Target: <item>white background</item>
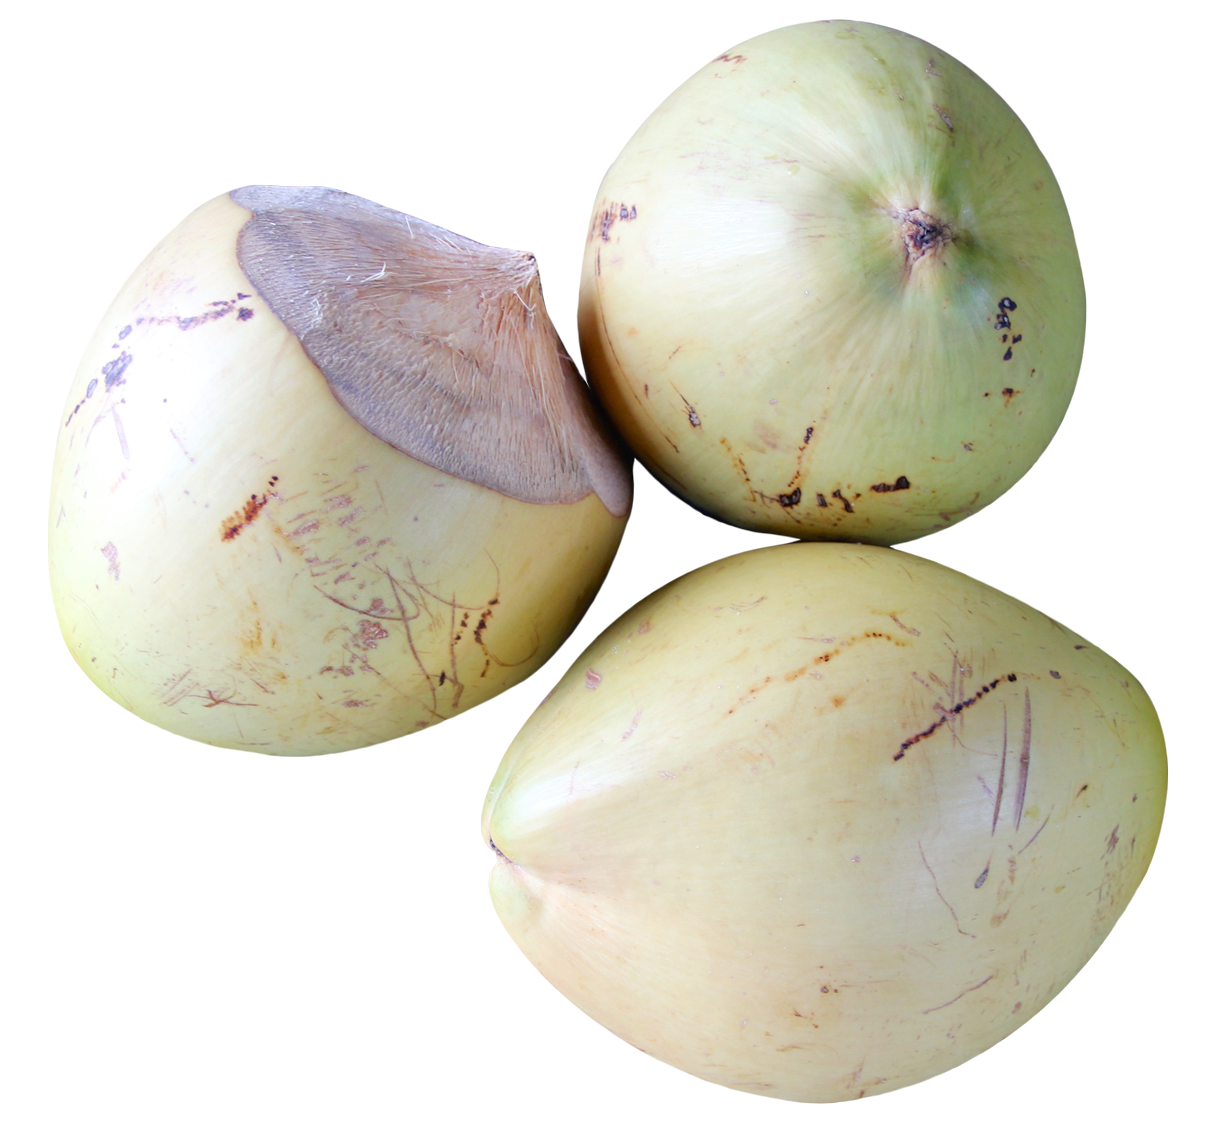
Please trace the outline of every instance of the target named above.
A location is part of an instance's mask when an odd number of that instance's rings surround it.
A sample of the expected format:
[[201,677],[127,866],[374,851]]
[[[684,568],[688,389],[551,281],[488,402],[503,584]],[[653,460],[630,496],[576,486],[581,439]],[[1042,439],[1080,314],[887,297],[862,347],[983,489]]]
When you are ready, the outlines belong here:
[[[1174,1],[1139,19],[1119,7],[1030,0],[934,4],[635,0],[572,5],[558,16],[542,4],[334,3],[142,4],[122,0],[90,8],[27,6],[5,29],[4,425],[4,716],[0,822],[0,1116],[13,1121],[233,1122],[534,1121],[875,1121],[1199,1119],[1216,1059],[1218,676],[1219,326],[1217,127],[1209,28]],[[673,500],[638,469],[636,510],[605,590],[567,647],[531,680],[485,706],[406,740],[325,758],[279,759],[200,746],[136,720],[91,686],[61,644],[45,579],[45,509],[52,450],[68,382],[104,308],[141,257],[195,205],[243,183],[324,184],[369,197],[486,242],[536,252],[553,318],[574,355],[576,289],[587,218],[602,173],[640,122],[675,85],[730,45],[783,24],[842,16],[888,24],[925,37],[978,71],[1023,117],[1057,173],[1076,227],[1089,295],[1088,347],[1076,398],[1049,452],[1009,494],[970,520],[907,548],[988,582],[1058,618],[1117,657],[1141,679],[1161,712],[1171,757],[1171,790],[1162,842],[1146,881],[1101,951],[1048,1010],[982,1057],[925,1084],[850,1105],[802,1106],[732,1092],[674,1071],[609,1035],[551,989],[501,930],[484,886],[492,861],[477,826],[485,789],[512,734],[587,642],[639,597],[698,564],[773,541],[712,523]]]

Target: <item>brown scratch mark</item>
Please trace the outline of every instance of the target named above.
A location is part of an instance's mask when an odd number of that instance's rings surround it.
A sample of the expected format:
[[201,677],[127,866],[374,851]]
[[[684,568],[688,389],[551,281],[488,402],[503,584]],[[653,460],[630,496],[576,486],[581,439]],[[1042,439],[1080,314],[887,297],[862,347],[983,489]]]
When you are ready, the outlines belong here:
[[840,489],[838,489],[832,492],[832,496],[840,501],[846,513],[853,513],[853,509],[852,505],[848,499],[844,497]]
[[1016,853],[1021,855],[1027,848],[1033,844],[1050,820],[1050,812],[1043,822],[1026,844]]
[[[642,410],[654,425],[658,432],[676,454],[680,453],[678,446],[664,430],[653,415],[646,410],[631,380],[624,380],[634,397],[641,406]],[[616,352],[606,325],[605,313],[601,301],[598,305],[598,313],[602,331],[601,335],[606,344],[617,367],[621,372],[626,369],[620,360]]]
[[195,684],[187,684],[184,688],[183,683],[191,673],[193,669],[189,666],[185,671],[169,682],[161,692],[163,705],[174,706],[190,693],[191,687]]
[[114,580],[118,581],[120,578],[120,567],[117,548],[113,542],[108,542],[101,548],[101,552],[108,561],[107,571]]
[[954,921],[957,931],[962,935],[975,939],[975,934],[968,933],[962,929],[956,912],[953,907],[942,894],[936,876],[926,858],[921,842],[918,839],[918,848],[923,862],[932,879],[937,895],[950,912]]
[[[461,695],[466,687],[459,679],[456,650],[456,646],[461,637],[461,629],[465,628],[469,617],[469,611],[464,611],[461,625],[457,623],[457,615],[458,611],[456,591],[452,591],[450,601],[451,614],[448,647],[450,658],[451,679],[453,686],[451,702],[451,709],[455,710],[459,708]],[[439,685],[445,683],[445,672],[442,671]],[[499,570],[498,572],[498,588],[499,586]]]
[[996,828],[999,816],[1002,801],[1008,750],[1008,710],[1003,703],[1003,739],[1002,756],[996,794],[995,806],[993,814],[991,834],[995,835]]
[[252,703],[234,702],[235,691],[226,696],[218,697],[213,690],[209,689],[205,696],[195,695],[189,697],[206,698],[211,701],[204,702],[205,708],[213,708],[223,704],[242,707],[254,707],[259,704]]
[[196,458],[191,455],[186,448],[181,438],[172,427],[168,431],[178,445],[184,456],[192,463],[196,463]]
[[944,712],[937,720],[925,729],[902,742],[900,749],[893,757],[894,762],[903,759],[907,750],[919,742],[931,736],[951,719],[973,705],[1004,681],[1015,682],[1018,676],[1012,672],[1007,675],[998,677],[982,687],[972,696],[955,703],[949,710]]
[[974,888],[979,889],[983,886],[988,877],[990,866],[987,864],[981,873],[974,882]]
[[922,1011],[923,1014],[929,1014],[949,1006],[956,1002],[967,994],[982,987],[996,977],[997,973],[995,972],[978,983],[967,988],[951,1000],[931,1008]]
[[1117,824],[1112,830],[1110,835],[1106,841],[1107,848],[1106,853],[1111,855],[1119,841],[1118,831],[1119,825]]
[[676,392],[683,402],[686,408],[688,420],[692,428],[700,428],[702,423],[695,409],[682,393],[675,388]]
[[740,477],[746,492],[746,498],[751,502],[756,502],[760,499],[761,495],[753,486],[742,455],[734,452],[727,438],[723,436],[719,439],[719,443],[723,446],[730,457],[732,465]]
[[1019,770],[1015,800],[1015,831],[1019,827],[1024,809],[1030,762],[1031,740],[1032,728],[1030,694],[1029,689],[1025,689],[1023,741],[1019,762]]
[[643,709],[637,709],[632,719],[630,726],[621,735],[621,740],[629,738],[637,729],[643,713]]
[[894,612],[888,615],[892,621],[905,632],[913,636],[921,636],[920,630],[904,625]]
[[728,54],[723,54],[713,61],[716,62],[725,61],[737,65],[747,60],[745,56],[738,54],[732,56]]
[[114,424],[121,451],[124,459],[130,460],[130,449],[126,438],[125,431],[116,406],[112,406],[108,412],[111,414]]

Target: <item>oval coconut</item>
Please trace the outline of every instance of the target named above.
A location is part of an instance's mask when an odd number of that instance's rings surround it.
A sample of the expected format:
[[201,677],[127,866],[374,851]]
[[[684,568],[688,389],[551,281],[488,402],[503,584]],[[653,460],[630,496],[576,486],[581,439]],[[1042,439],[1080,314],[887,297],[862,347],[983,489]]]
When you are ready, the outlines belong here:
[[882,547],[792,543],[733,557],[691,573],[650,596],[616,622],[584,653],[513,741],[486,799],[483,835],[499,856],[491,880],[493,901],[507,930],[539,970],[574,1003],[631,1044],[697,1076],[742,1090],[801,1101],[836,1101],[889,1091],[945,1071],[993,1045],[1037,1013],[1088,961],[1131,898],[1152,857],[1164,806],[1167,762],[1156,712],[1134,676],[1086,640],[1020,602],[950,569]]

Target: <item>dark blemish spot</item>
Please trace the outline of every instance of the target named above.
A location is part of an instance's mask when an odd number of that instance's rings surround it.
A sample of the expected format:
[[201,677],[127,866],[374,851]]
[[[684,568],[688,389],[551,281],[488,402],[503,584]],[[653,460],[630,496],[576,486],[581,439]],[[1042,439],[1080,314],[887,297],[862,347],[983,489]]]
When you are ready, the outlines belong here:
[[1050,675],[1055,679],[1060,680],[1061,676],[1059,672],[1055,670],[1050,670]]
[[603,213],[601,221],[599,234],[602,241],[609,242],[609,232],[615,220],[615,216],[612,211],[608,210]]
[[806,428],[804,440],[803,444],[809,444],[813,434],[813,426]]
[[245,321],[250,319],[253,317],[254,313],[252,309],[244,307],[238,310],[237,317],[240,321]]
[[1075,797],[1080,795],[1088,789],[1088,784],[1084,784],[1078,791]]
[[823,993],[827,993],[829,992],[829,988],[825,985],[825,986],[821,987],[821,992]]
[[132,325],[126,325],[118,334],[118,340],[124,340],[132,332]]
[[1012,339],[1012,343],[1020,342],[1023,338],[1021,334],[1015,334]]
[[101,370],[105,380],[105,386],[107,390],[111,389],[124,381],[124,374],[132,361],[132,356],[124,350],[118,357],[104,365]]
[[239,292],[237,295],[237,299],[240,300],[250,299],[250,294]]
[[646,398],[650,397],[649,396],[649,384],[643,384],[643,391]]
[[1013,388],[1007,387],[1008,388],[1003,388],[1002,392],[1003,396],[1009,399],[1013,397],[1016,393]]
[[840,500],[846,513],[853,513],[853,508],[850,502],[844,497],[839,489],[836,489],[832,494],[833,498],[836,498]]
[[980,889],[986,881],[989,872],[989,868],[987,865],[975,881],[974,886],[975,889]]
[[92,397],[97,385],[97,379],[95,378],[88,383],[85,397],[88,398]]
[[790,494],[782,494],[777,497],[779,503],[782,507],[787,508],[797,505],[801,499],[801,487],[794,489]]
[[1088,647],[1088,645],[1082,644],[1077,644],[1074,646],[1075,650],[1080,650],[1084,649]]
[[440,673],[439,680],[439,685],[444,685],[446,681],[446,673],[444,670]]
[[1004,328],[1006,329],[1010,328],[1011,324],[1009,318],[1003,313],[997,313],[996,320],[994,326],[995,330]]
[[825,508],[829,505],[825,497],[822,493],[816,493],[816,502],[818,507]]
[[1002,357],[1004,362],[1010,360],[1013,356],[1013,352],[1011,347],[1007,347],[1006,351]]
[[1001,338],[1001,342],[1007,342],[1008,336],[1004,333]]
[[1017,674],[1011,673],[1006,677],[1009,682],[1016,682],[1017,678]]
[[884,482],[870,486],[870,490],[879,493],[907,490],[910,488],[910,482],[906,476],[900,475],[893,484]]
[[965,451],[972,451],[973,447],[971,443],[965,442],[961,444]]
[[1004,297],[998,302],[998,307],[1004,311],[1012,311],[1016,309],[1017,305],[1010,297]]

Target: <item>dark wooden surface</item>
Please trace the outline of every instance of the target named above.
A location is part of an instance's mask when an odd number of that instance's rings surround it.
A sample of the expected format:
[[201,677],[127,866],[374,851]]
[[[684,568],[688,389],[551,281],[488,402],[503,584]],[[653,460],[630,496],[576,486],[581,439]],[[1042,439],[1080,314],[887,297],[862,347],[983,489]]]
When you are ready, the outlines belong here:
[[[614,573],[588,618],[552,663],[521,689],[455,728],[412,743],[359,756],[419,756],[421,809],[477,809],[493,765],[525,716],[583,646],[620,612],[657,585],[702,563],[772,541],[713,519],[675,494],[629,456],[635,490],[632,524]],[[1056,1004],[995,1052],[999,1054],[1100,1054],[1101,963],[1098,958]],[[561,1000],[559,1074],[565,1078],[611,1078],[615,1076],[673,1076],[598,1029]],[[1116,650],[1116,582],[1103,577],[1093,580],[1008,580],[1004,583],[1078,625],[1112,650]],[[118,271],[73,271],[65,277],[65,385],[95,317],[123,275]],[[1069,439],[1068,422],[1040,465],[995,512],[1068,512]],[[142,252],[173,222],[229,184],[142,187],[140,216]],[[975,21],[877,21],[920,36],[975,68]],[[1064,192],[1081,236],[1081,145],[1079,137],[1038,137]],[[482,242],[521,246],[538,245],[539,229],[536,220],[440,219],[447,228]],[[578,356],[573,314],[574,271],[545,273],[545,293],[561,339],[572,356]],[[700,21],[699,58],[701,63],[749,35],[784,21]],[[976,526],[972,524],[909,550],[975,572]],[[684,76],[682,72],[645,71],[634,73],[634,127]],[[1030,128],[1033,75],[985,75]],[[166,737],[142,725],[139,744],[141,756],[223,756]],[[1162,852],[1128,921],[1162,922]],[[626,137],[612,137],[610,154],[582,156],[583,221],[603,172]],[[346,187],[350,190],[418,215],[416,187]],[[485,944],[508,943],[485,894],[489,857],[483,854],[483,923],[479,939]],[[48,673],[71,674],[73,670],[48,613]],[[518,990],[540,990],[547,986],[518,958]],[[1166,719],[1168,711],[1160,677],[1142,679]],[[111,706],[87,700],[82,680],[82,703],[93,717],[120,717]],[[975,1064],[953,1075],[954,1079],[974,1079]],[[54,449],[54,420],[48,435],[48,465]],[[1085,403],[1085,369],[1075,402]],[[906,1096],[925,1096],[924,1087]]]

